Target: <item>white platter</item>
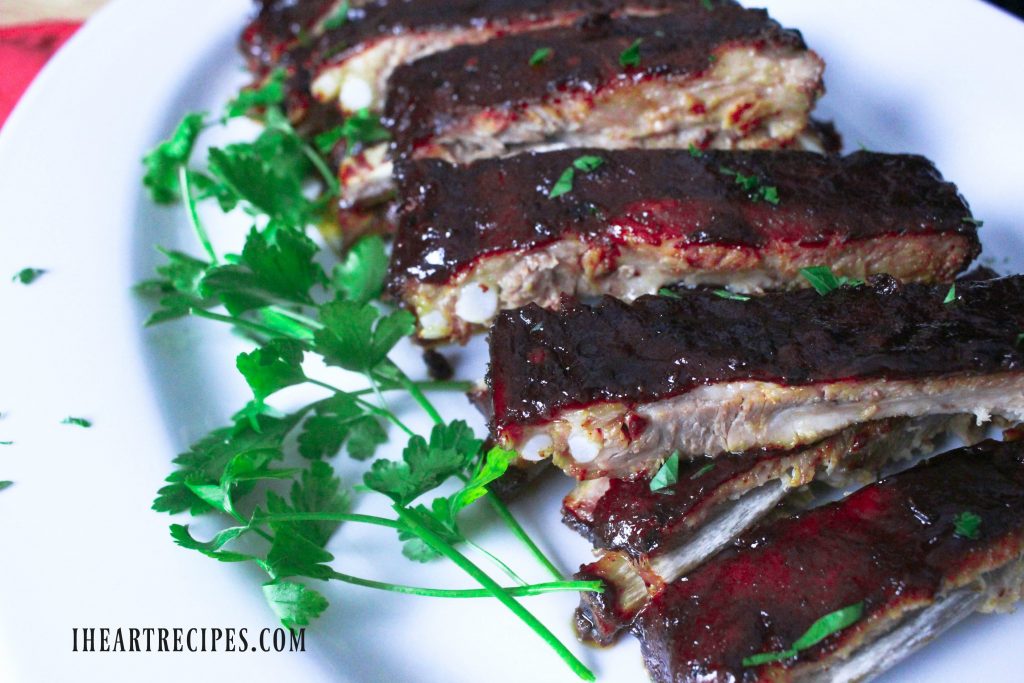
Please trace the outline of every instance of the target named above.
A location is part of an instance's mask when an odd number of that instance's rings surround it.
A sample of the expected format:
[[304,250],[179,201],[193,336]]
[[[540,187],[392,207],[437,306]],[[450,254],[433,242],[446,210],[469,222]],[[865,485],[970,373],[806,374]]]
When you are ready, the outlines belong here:
[[[493,601],[438,602],[334,585],[324,589],[333,606],[307,635],[309,652],[285,654],[84,654],[71,652],[71,627],[245,627],[251,630],[276,625],[260,594],[257,571],[212,561],[172,545],[166,531],[171,520],[148,509],[173,456],[205,431],[222,424],[247,395],[231,359],[247,344],[196,320],[143,332],[146,309],[128,289],[150,273],[157,243],[194,250],[179,212],[153,208],[141,193],[139,159],[188,109],[215,109],[243,79],[233,45],[249,8],[247,0],[116,0],[89,23],[43,71],[0,134],[0,413],[0,439],[16,442],[0,449],[0,478],[17,482],[0,494],[0,681],[301,681],[571,681],[573,675],[527,630]],[[820,115],[835,119],[849,146],[927,154],[959,186],[984,226],[985,256],[1002,272],[1024,270],[1024,128],[1019,124],[1024,105],[1024,24],[976,0],[837,0],[827,3],[781,0],[765,3],[783,24],[798,27],[829,64]],[[1024,613],[972,618],[888,674],[885,681],[1014,680],[1024,668]],[[468,586],[468,581],[441,563],[422,568],[401,558],[391,534],[345,527],[330,545],[344,571],[421,585]],[[557,503],[568,482],[555,479],[513,508],[566,571],[588,557],[586,544],[558,522]],[[608,652],[573,646],[604,682],[646,680],[636,644],[628,639]],[[528,605],[568,642],[573,596],[533,598]],[[483,540],[538,580],[543,577],[500,531],[486,529]],[[482,373],[485,360],[478,344],[454,354],[462,377]],[[50,271],[28,288],[5,279],[27,265]],[[441,412],[479,421],[464,400],[447,396]],[[89,417],[96,425],[88,430],[58,424],[68,414]],[[244,224],[219,223],[217,237],[230,244]],[[410,371],[422,372],[415,352],[405,348],[398,358]],[[356,470],[340,456],[336,462],[343,473]]]

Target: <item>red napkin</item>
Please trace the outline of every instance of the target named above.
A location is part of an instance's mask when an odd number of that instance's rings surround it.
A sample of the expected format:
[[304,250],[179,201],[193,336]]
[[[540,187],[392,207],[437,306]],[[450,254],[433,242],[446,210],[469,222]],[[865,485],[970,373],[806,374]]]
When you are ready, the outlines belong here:
[[54,53],[82,25],[77,22],[47,22],[34,24],[0,27],[0,79],[0,127],[4,123],[16,103],[37,73]]

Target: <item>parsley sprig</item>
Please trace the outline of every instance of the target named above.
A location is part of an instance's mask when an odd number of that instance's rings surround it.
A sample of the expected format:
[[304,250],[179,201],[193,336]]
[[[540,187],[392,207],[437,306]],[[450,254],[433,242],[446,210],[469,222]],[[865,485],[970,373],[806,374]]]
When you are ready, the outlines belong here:
[[[325,597],[307,582],[333,580],[374,589],[441,598],[494,598],[506,606],[553,648],[582,679],[593,680],[593,674],[517,598],[559,591],[601,591],[600,581],[567,581],[487,486],[503,474],[516,454],[497,448],[487,450],[464,421],[446,421],[427,396],[430,391],[470,389],[469,382],[414,382],[389,356],[397,344],[414,331],[414,318],[404,310],[390,310],[378,302],[388,262],[381,238],[363,237],[329,273],[318,245],[304,233],[323,219],[337,195],[337,183],[322,155],[344,137],[348,145],[376,141],[382,136],[371,115],[358,113],[338,127],[335,139],[321,138],[311,144],[297,133],[281,110],[282,77],[272,76],[264,85],[235,99],[220,118],[188,113],[172,135],[146,156],[144,183],[156,203],[181,203],[204,256],[162,249],[165,262],[137,289],[157,302],[147,326],[194,316],[228,325],[254,342],[255,348],[236,357],[234,365],[251,390],[252,399],[235,414],[231,424],[208,434],[175,459],[175,468],[158,493],[152,508],[166,513],[217,514],[227,523],[206,540],[196,538],[187,523],[169,527],[174,543],[222,562],[252,563],[267,575],[262,595],[285,626],[307,626],[329,606]],[[326,546],[341,523],[373,525],[396,534],[405,556],[418,562],[447,558],[480,588],[442,589],[385,582],[340,572]],[[505,562],[478,545],[460,523],[463,511],[483,500],[551,576],[552,581],[528,584]],[[238,209],[250,215],[253,225],[239,254],[218,252],[201,218],[198,205],[213,200],[224,212]],[[360,491],[388,498],[393,518],[351,513],[352,494],[327,461],[344,449],[352,459],[368,462]],[[242,115],[256,113],[266,125],[254,140],[210,148],[203,167],[194,160],[198,137],[206,130]],[[428,436],[415,433],[389,406],[386,393],[406,393],[434,424]],[[283,389],[298,385],[318,386],[328,395],[284,415],[266,403]],[[306,360],[316,357],[324,364],[361,374],[366,388],[347,392],[310,373]],[[478,553],[515,583],[503,586],[466,556],[464,548]],[[398,459],[380,456],[397,437],[405,442]],[[576,168],[588,173],[601,162],[579,158]],[[434,490],[453,481],[459,486],[454,493],[439,496]]]

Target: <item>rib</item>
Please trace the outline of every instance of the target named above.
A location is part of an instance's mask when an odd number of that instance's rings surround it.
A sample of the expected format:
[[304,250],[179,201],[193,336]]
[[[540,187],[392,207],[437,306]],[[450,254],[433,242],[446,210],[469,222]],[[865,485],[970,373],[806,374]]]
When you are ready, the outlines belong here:
[[[701,6],[697,0],[522,0],[378,0],[361,4],[351,11],[345,24],[324,32],[317,42],[312,90],[318,99],[348,113],[364,108],[382,111],[388,81],[395,69],[418,59],[462,45],[476,45],[498,37],[571,25],[586,16],[596,13],[626,16],[656,16],[677,7]],[[728,0],[717,5],[735,4]]]
[[[808,113],[823,90],[821,58],[807,49],[798,32],[784,30],[762,10],[746,10],[728,3],[709,11],[697,2],[679,5],[672,12],[654,17],[592,15],[573,26],[497,38],[481,45],[461,45],[397,68],[389,81],[384,119],[393,137],[390,156],[373,147],[347,159],[340,170],[343,209],[386,199],[391,189],[392,158],[439,158],[458,163],[540,149],[589,146],[607,148],[643,147],[774,148],[795,144],[808,127]],[[620,55],[640,39],[639,66],[620,66]],[[531,66],[531,56],[544,49],[552,50],[546,62]]]
[[579,478],[626,477],[647,470],[676,449],[683,459],[763,448],[791,449],[813,443],[864,420],[960,413],[973,413],[981,423],[993,415],[1015,421],[1024,418],[1024,354],[1020,336],[1024,326],[1024,276],[957,283],[951,304],[949,285],[902,284],[888,276],[873,276],[864,287],[844,286],[823,296],[812,290],[772,293],[742,301],[725,299],[705,291],[684,292],[675,297],[643,296],[629,305],[606,296],[593,307],[570,302],[558,312],[532,305],[500,314],[491,332],[488,381],[493,405],[492,430],[500,446],[516,450],[527,461],[553,456],[556,464]]
[[[858,278],[883,271],[906,281],[949,281],[981,251],[970,208],[925,157],[858,152],[842,158],[795,151],[600,150],[591,148],[527,154],[458,166],[433,158],[398,165],[399,195],[404,198],[390,269],[390,291],[418,316],[420,340],[464,340],[473,332],[488,326],[498,311],[533,303],[552,308],[564,295],[589,296],[608,294],[628,301],[671,283],[724,286],[739,293],[807,285],[800,268],[829,262],[838,274]],[[603,164],[591,173],[576,172],[571,191],[553,200],[547,196],[558,178],[581,156],[597,156]],[[775,205],[737,183],[737,174],[778,191]]]
[[[759,680],[854,681],[880,672],[973,611],[1003,610],[1019,599],[1024,570],[1024,448],[1021,443],[988,442],[950,452],[913,469],[871,485],[838,502],[752,530],[708,562],[662,591],[638,617],[635,627],[648,670],[655,682]],[[852,624],[779,661],[744,667],[743,660],[756,654],[788,650],[820,617],[853,605],[862,605],[862,616]],[[960,526],[963,512],[981,518],[976,530]]]
[[935,440],[951,432],[976,442],[979,435],[970,429],[970,416],[931,416],[926,418],[882,420],[852,427],[809,447],[783,452],[761,450],[717,459],[700,459],[680,464],[677,484],[652,492],[649,474],[626,480],[602,478],[583,481],[564,499],[563,520],[601,550],[598,560],[581,568],[579,576],[603,580],[608,588],[605,594],[582,594],[576,620],[579,637],[604,645],[611,643],[655,593],[693,569],[765,516],[792,493],[815,481],[841,487],[875,480],[882,467],[932,449]]

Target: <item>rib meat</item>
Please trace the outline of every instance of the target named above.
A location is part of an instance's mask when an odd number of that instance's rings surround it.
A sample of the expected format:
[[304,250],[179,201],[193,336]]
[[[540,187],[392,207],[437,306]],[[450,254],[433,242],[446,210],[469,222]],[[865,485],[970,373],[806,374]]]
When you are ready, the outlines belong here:
[[[483,160],[461,167],[435,158],[398,165],[399,193],[404,199],[391,265],[389,289],[417,315],[421,340],[465,339],[474,331],[489,325],[497,311],[534,303],[551,308],[566,294],[577,296],[608,294],[628,301],[675,282],[721,286],[740,292],[808,285],[799,268],[828,262],[838,274],[857,277],[883,272],[908,281],[949,281],[975,258],[980,249],[970,210],[953,186],[924,157],[858,152],[842,158],[797,151],[725,151],[576,149]],[[570,192],[551,200],[548,196],[557,179],[581,156],[599,157],[603,164],[591,173],[577,172]],[[757,188],[774,188],[779,198],[773,205],[736,181],[753,177]]]
[[[391,189],[391,158],[439,158],[458,163],[540,149],[587,146],[604,148],[653,147],[775,148],[795,143],[808,126],[808,113],[823,90],[821,58],[807,49],[799,33],[783,29],[762,10],[747,10],[729,3],[710,10],[697,2],[680,4],[672,12],[654,17],[592,15],[573,26],[500,37],[480,45],[461,45],[397,68],[389,81],[384,119],[394,138],[390,155],[372,148],[347,159],[340,171],[343,208],[381,201]],[[619,57],[639,39],[639,64],[622,66]],[[548,60],[530,65],[538,50],[551,50]]]
[[608,645],[631,621],[654,594],[707,559],[771,511],[791,493],[816,480],[840,487],[874,480],[883,466],[932,449],[934,440],[951,431],[975,441],[978,435],[969,428],[970,416],[933,416],[914,420],[890,419],[854,426],[809,447],[788,451],[755,451],[716,459],[704,458],[680,464],[677,484],[652,492],[649,474],[628,480],[601,478],[582,482],[564,499],[563,520],[601,550],[598,560],[581,568],[580,576],[602,579],[608,588],[604,594],[582,593],[576,621],[580,638]]
[[[841,501],[752,530],[708,562],[661,591],[634,623],[648,670],[656,682],[764,680],[855,681],[879,673],[974,610],[989,611],[1007,608],[1019,598],[1024,566],[1024,443],[987,442],[941,455],[920,466],[863,489]],[[853,605],[863,606],[859,620],[781,661],[744,666],[743,660],[757,654],[787,650],[822,616]],[[962,526],[965,512],[981,519],[976,528]]]
[[842,287],[822,297],[812,290],[773,293],[743,301],[725,299],[704,291],[683,292],[677,298],[644,296],[629,304],[605,297],[594,307],[570,303],[558,312],[531,305],[499,315],[490,335],[489,383],[493,406],[492,428],[499,444],[532,461],[552,455],[558,465],[580,478],[625,477],[652,467],[675,449],[686,459],[761,448],[791,449],[818,441],[857,423],[887,418],[972,412],[981,423],[994,415],[1017,421],[1024,418],[1024,350],[1019,339],[1024,326],[1024,277],[957,283],[951,304],[948,285],[901,284],[888,276],[875,276],[863,287]]

